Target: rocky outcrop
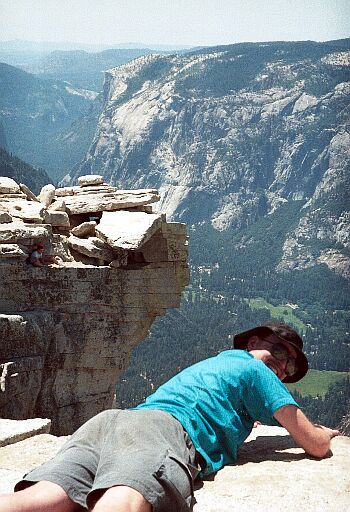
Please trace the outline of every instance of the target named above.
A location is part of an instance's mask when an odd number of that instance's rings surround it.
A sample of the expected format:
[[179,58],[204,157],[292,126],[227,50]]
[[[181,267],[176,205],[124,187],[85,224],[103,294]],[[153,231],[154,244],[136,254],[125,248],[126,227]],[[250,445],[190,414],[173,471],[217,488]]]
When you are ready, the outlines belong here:
[[[120,191],[103,183],[93,184],[88,179],[80,186],[67,189],[44,190],[39,196],[45,203],[25,197],[16,183],[0,178],[0,336],[2,341],[0,356],[0,417],[16,419],[29,418],[34,416],[49,417],[52,421],[52,432],[57,433],[69,433],[88,418],[112,404],[116,377],[126,368],[131,351],[146,335],[155,317],[164,314],[166,309],[179,306],[182,290],[188,281],[186,228],[184,224],[168,223],[163,215],[152,213],[151,203],[160,198],[155,190]],[[32,266],[28,261],[28,257],[39,242],[45,245],[44,257],[52,264],[39,267]]]
[[[293,512],[300,509],[306,512],[318,512],[322,510],[329,512],[345,512],[348,508],[350,493],[348,473],[348,460],[350,453],[350,440],[347,436],[332,439],[332,453],[329,458],[318,460],[308,456],[296,446],[284,428],[259,426],[240,449],[236,464],[228,466],[209,479],[196,484],[195,495],[197,502],[193,512],[226,512],[232,510],[266,512]],[[57,437],[47,434],[40,434],[25,440],[0,448],[0,492],[11,492],[15,483],[28,471],[52,457],[65,441],[65,437]]]

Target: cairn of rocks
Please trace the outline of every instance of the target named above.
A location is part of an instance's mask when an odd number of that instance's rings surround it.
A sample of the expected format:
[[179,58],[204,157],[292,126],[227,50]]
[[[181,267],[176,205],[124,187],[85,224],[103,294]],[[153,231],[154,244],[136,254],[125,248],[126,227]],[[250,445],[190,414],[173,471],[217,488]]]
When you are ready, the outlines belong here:
[[[158,192],[152,189],[134,190],[120,190],[103,182],[103,176],[80,176],[78,186],[61,188],[45,185],[37,198],[24,184],[18,184],[10,178],[0,177],[0,414],[2,418],[23,419],[40,416],[52,419],[52,432],[60,435],[70,433],[92,415],[112,405],[116,378],[127,366],[131,350],[143,340],[156,316],[165,314],[166,309],[179,306],[182,290],[189,283],[186,225],[167,222],[164,214],[153,213],[152,204],[160,199]],[[44,244],[45,254],[58,256],[62,264],[35,268],[29,262],[29,256],[39,242]]]

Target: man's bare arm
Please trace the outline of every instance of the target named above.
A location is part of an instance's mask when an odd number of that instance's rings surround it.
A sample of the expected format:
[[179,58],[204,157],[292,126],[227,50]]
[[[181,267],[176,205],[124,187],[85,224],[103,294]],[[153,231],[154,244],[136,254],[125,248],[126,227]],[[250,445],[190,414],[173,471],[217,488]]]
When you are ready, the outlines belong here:
[[277,410],[274,414],[275,419],[285,428],[286,428],[298,445],[302,447],[305,451],[307,453],[315,457],[322,458],[326,456],[330,449],[330,440],[334,437],[341,434],[338,430],[334,430],[320,425],[313,425],[299,408],[293,405],[287,405]]
[[44,265],[40,258],[36,258],[31,261],[31,263],[32,265],[38,267],[44,266]]

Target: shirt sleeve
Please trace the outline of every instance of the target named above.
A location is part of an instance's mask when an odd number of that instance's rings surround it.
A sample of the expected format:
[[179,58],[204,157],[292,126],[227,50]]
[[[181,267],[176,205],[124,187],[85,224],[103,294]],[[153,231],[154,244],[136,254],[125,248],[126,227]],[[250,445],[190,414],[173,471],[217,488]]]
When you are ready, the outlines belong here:
[[243,400],[246,409],[253,421],[257,420],[268,425],[280,425],[273,416],[278,409],[286,405],[294,405],[299,407],[287,388],[277,377],[273,372],[260,361],[254,361],[249,370],[244,387]]

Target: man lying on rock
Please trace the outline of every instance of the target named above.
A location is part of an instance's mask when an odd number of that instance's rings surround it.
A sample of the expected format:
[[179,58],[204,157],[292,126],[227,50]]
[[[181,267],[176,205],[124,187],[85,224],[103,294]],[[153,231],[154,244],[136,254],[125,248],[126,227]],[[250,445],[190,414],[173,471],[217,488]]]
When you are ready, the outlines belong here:
[[0,500],[0,512],[68,512],[88,509],[97,512],[176,512],[191,511],[194,503],[193,492],[194,479],[214,472],[236,460],[237,451],[252,430],[255,421],[270,425],[281,425],[287,429],[296,442],[307,454],[319,458],[326,457],[330,449],[330,440],[340,432],[326,427],[313,425],[302,412],[283,383],[299,381],[307,372],[308,362],[302,350],[303,344],[298,334],[288,326],[280,323],[270,323],[235,335],[234,350],[228,350],[185,369],[162,386],[142,404],[132,410],[107,410],[94,417],[77,430],[53,459],[28,474],[16,485],[14,494],[3,496]]

